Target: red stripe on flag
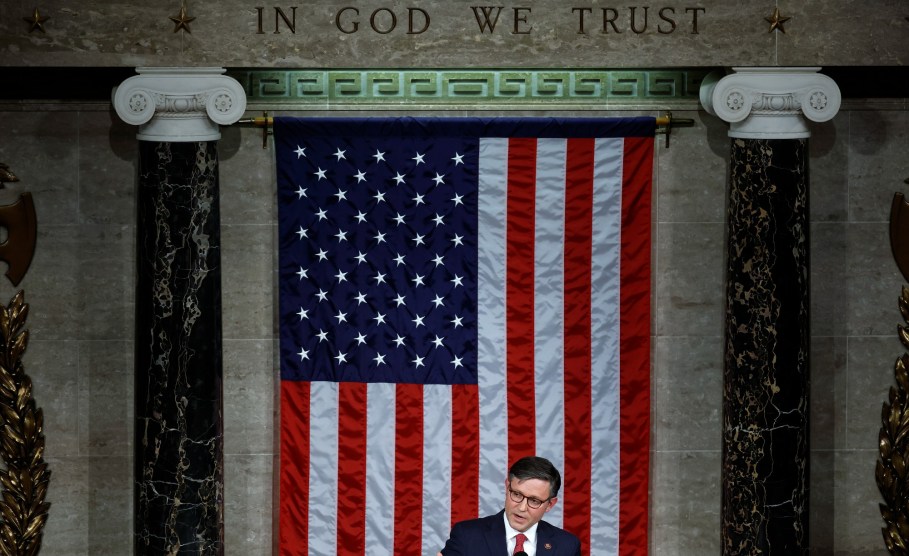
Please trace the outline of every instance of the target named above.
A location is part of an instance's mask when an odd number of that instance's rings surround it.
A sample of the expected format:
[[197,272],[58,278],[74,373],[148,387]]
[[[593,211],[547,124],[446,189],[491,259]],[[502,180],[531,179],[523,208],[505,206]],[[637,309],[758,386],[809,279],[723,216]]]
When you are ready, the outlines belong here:
[[590,307],[591,295],[594,140],[590,139],[569,139],[567,147],[565,217],[564,292],[565,321],[564,326],[564,368],[565,426],[564,455],[565,459],[564,526],[580,538],[583,546],[590,546],[590,503],[589,492],[591,477],[591,314]]
[[537,140],[528,138],[513,138],[509,140],[508,155],[506,217],[506,358],[507,364],[506,377],[507,397],[508,451],[507,456],[509,461],[535,453],[534,383],[534,258],[536,160]]
[[280,552],[281,556],[304,555],[308,553],[309,516],[308,512],[309,496],[309,482],[310,414],[310,383],[301,381],[281,381],[281,406],[280,433],[281,437],[279,499],[279,526]]
[[420,554],[422,538],[421,529],[422,517],[423,438],[424,434],[423,415],[423,394],[422,385],[410,384],[397,384],[395,406],[396,416],[394,500],[394,554]]
[[452,421],[451,522],[452,526],[459,521],[476,517],[479,506],[479,391],[477,385],[452,385]]
[[338,554],[363,554],[365,547],[365,514],[366,484],[364,478],[366,474],[367,408],[367,387],[366,383],[341,382],[339,386],[338,417],[338,495],[337,546]]
[[651,245],[651,188],[653,149],[653,138],[626,138],[623,169],[623,192],[620,277],[620,400],[620,474],[619,543],[621,555],[640,554],[647,549],[648,509],[650,394],[650,315],[651,273],[650,269]]

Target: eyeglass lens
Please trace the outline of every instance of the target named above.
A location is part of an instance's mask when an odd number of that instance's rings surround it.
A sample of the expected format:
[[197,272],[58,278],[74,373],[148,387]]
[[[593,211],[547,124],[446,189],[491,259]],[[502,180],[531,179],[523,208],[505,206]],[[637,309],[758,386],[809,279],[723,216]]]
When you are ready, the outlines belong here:
[[526,499],[528,506],[534,509],[538,508],[542,505],[543,501],[536,498],[530,497],[526,497],[521,493],[511,489],[509,489],[510,494],[511,498],[514,502],[519,503]]

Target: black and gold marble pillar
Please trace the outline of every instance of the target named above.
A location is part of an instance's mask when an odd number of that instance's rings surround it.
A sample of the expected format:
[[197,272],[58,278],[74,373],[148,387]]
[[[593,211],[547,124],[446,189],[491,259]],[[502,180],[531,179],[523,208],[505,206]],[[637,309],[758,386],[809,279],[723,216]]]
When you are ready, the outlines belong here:
[[139,68],[140,75],[126,80],[114,93],[114,105],[121,118],[140,127],[137,205],[137,258],[135,360],[135,555],[223,555],[223,452],[219,187],[217,141],[220,137],[218,124],[234,123],[245,109],[245,96],[237,83],[217,68]]
[[707,79],[700,95],[706,110],[731,123],[731,148],[727,230],[726,308],[723,419],[722,547],[724,556],[764,556],[808,554],[809,490],[809,371],[808,130],[802,117],[823,122],[835,116],[841,102],[838,89],[831,79],[817,73],[819,68],[735,68],[735,73],[719,79]]

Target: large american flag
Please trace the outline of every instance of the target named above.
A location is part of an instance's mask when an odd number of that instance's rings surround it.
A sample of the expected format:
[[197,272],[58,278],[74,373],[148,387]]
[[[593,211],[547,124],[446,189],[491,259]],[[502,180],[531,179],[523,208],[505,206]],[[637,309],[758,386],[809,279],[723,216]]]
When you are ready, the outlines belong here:
[[547,520],[580,536],[585,553],[600,555],[647,553],[650,368],[650,241],[654,119],[276,118],[274,124],[279,198],[281,391],[280,549],[281,555],[436,555],[454,522],[497,512],[504,506],[506,468],[519,457],[536,454],[550,459],[563,473],[563,489]]

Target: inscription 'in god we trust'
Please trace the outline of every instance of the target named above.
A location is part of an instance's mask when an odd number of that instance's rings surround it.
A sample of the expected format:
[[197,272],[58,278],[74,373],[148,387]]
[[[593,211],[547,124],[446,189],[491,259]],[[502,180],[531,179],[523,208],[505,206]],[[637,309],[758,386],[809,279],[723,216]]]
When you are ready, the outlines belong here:
[[[699,35],[699,15],[706,14],[706,7],[677,7],[629,6],[624,7],[565,7],[565,13],[569,15],[576,33],[584,35],[592,33],[609,34],[621,34],[627,32],[638,34],[648,33],[671,34],[677,31]],[[430,12],[421,7],[409,7],[365,9],[349,6],[338,10],[334,17],[334,27],[343,34],[370,33],[384,35],[396,32],[413,35],[421,35],[432,27],[432,18]],[[502,34],[526,35],[534,33],[535,23],[532,7],[480,6],[471,6],[464,16],[475,22],[481,34]],[[257,34],[288,32],[295,35],[297,29],[297,5],[285,8],[275,6],[271,9],[257,6]]]

